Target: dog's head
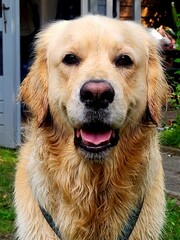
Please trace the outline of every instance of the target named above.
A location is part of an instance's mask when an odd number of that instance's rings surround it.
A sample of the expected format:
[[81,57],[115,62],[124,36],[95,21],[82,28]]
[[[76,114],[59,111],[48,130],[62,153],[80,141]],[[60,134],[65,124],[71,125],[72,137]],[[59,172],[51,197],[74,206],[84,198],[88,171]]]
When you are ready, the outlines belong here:
[[157,124],[159,120],[161,106],[166,97],[167,87],[163,72],[156,42],[142,27],[132,22],[124,22],[100,16],[88,16],[77,20],[57,22],[51,25],[39,34],[35,50],[35,60],[27,77],[22,84],[20,92],[22,99],[29,108],[35,122],[41,127],[46,124],[47,117],[47,113],[50,113],[53,123],[60,126],[64,132],[68,131],[71,135],[74,134],[74,142],[75,146],[85,158],[97,160],[104,158],[112,148],[118,143],[119,135],[127,126],[134,124]]

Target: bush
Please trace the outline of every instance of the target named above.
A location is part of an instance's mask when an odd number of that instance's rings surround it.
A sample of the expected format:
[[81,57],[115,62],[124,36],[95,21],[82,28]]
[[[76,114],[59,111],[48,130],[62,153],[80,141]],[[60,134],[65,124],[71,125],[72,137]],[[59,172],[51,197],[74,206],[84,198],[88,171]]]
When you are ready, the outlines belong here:
[[161,132],[160,132],[159,136],[161,145],[174,147],[179,148],[180,148],[180,113],[177,117],[176,121],[177,122],[172,125],[172,126],[165,129]]

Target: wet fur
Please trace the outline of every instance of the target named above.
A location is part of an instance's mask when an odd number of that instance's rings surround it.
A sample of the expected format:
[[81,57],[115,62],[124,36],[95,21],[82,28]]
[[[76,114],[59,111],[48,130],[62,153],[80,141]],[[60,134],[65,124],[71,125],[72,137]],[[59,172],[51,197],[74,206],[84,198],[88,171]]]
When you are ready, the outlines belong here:
[[[129,215],[136,206],[138,201],[144,200],[143,208],[130,240],[142,239],[141,240],[159,239],[164,220],[164,214],[165,206],[163,173],[156,130],[160,117],[160,110],[168,92],[168,88],[164,76],[157,44],[145,30],[135,23],[119,21],[97,16],[90,16],[70,22],[62,21],[51,25],[40,33],[36,42],[35,51],[35,59],[29,74],[21,85],[20,96],[29,109],[31,116],[27,138],[21,149],[17,169],[15,187],[15,203],[17,215],[17,234],[20,240],[27,240],[58,239],[48,225],[39,210],[38,201],[52,215],[65,240],[115,240],[120,232],[122,225],[126,222]],[[119,132],[120,139],[118,145],[114,147],[103,161],[94,162],[83,159],[82,155],[74,145],[74,127],[77,127],[77,123],[69,117],[69,110],[73,108],[71,99],[87,79],[108,79],[116,90],[118,96],[115,101],[114,111],[123,114],[119,108],[124,108],[121,99],[127,106],[127,115],[121,124],[117,121],[116,125],[121,126]],[[131,70],[116,69],[107,59],[107,53],[115,55],[117,50],[128,49],[127,46],[132,48],[135,65]],[[74,51],[89,60],[88,64],[80,65],[75,68],[65,66],[61,63],[62,55],[68,51]],[[67,39],[72,38],[73,43]],[[118,101],[122,105],[118,106]],[[119,94],[118,91],[125,94]]]

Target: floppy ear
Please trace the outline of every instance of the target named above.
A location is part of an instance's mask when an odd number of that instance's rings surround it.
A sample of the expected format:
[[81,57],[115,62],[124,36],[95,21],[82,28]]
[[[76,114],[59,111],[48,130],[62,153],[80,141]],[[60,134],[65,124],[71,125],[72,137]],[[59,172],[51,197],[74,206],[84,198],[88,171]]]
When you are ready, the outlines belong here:
[[148,71],[147,74],[148,94],[148,110],[150,114],[150,117],[153,123],[158,124],[161,114],[160,115],[161,110],[161,107],[166,104],[168,96],[169,96],[169,88],[165,78],[165,76],[162,65],[161,58],[159,52],[157,43],[152,39],[152,40],[149,44],[149,50],[147,66]]
[[22,83],[20,87],[20,98],[25,104],[33,117],[39,126],[41,125],[46,116],[48,109],[47,88],[48,90],[47,82],[47,78],[48,70],[47,72],[46,53],[45,44],[41,44],[40,38],[37,42],[35,50],[35,60],[31,68],[29,73],[25,79]]

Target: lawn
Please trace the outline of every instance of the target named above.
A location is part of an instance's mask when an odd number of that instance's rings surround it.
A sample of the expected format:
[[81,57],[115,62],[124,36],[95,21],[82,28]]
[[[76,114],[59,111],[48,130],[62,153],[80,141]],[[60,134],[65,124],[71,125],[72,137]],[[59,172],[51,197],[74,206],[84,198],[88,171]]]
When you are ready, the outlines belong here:
[[14,180],[15,168],[17,156],[16,151],[0,148],[0,220],[0,233],[10,233],[13,231],[14,227],[13,223],[15,215],[13,209],[13,203],[12,205],[13,199],[13,191],[14,187],[13,186]]
[[[3,236],[10,234],[14,231],[14,222],[15,216],[13,206],[13,194],[14,184],[13,186],[17,157],[17,152],[9,149],[0,148],[0,239],[4,240]],[[167,199],[167,220],[166,225],[163,232],[163,240],[179,240],[180,238],[180,206],[178,206],[175,199]]]
[[167,199],[167,212],[166,214],[167,218],[165,227],[163,233],[163,240],[180,240],[180,207],[177,203],[176,199]]

